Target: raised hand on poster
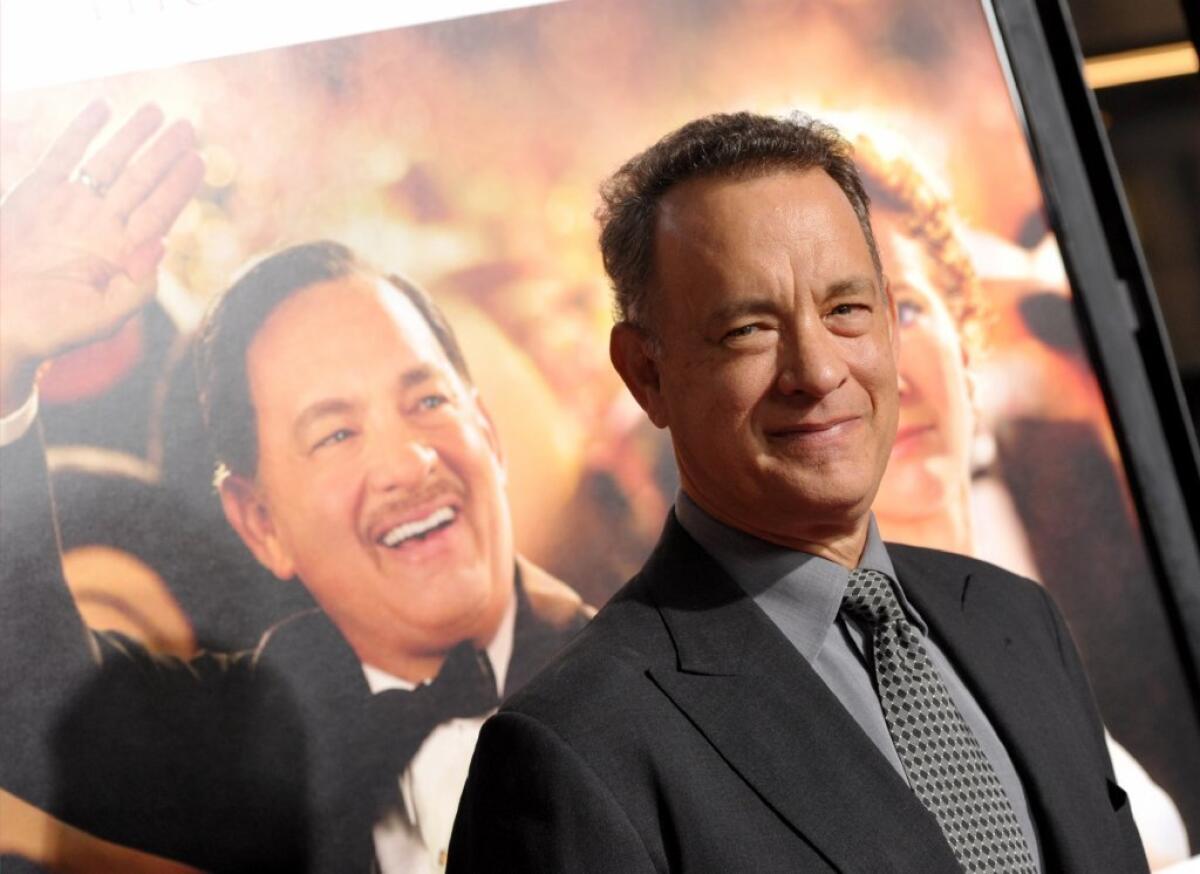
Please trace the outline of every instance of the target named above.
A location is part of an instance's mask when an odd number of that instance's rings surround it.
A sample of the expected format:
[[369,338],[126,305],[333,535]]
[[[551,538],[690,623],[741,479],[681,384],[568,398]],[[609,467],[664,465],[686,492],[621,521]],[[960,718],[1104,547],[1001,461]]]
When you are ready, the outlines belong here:
[[0,397],[0,413],[9,413],[29,395],[38,366],[46,359],[114,331],[152,296],[157,265],[164,254],[163,237],[200,185],[204,166],[196,150],[193,128],[183,120],[170,125],[143,149],[164,123],[160,108],[145,104],[84,161],[89,147],[110,116],[109,106],[99,101],[90,104],[71,122],[34,168],[0,204]]

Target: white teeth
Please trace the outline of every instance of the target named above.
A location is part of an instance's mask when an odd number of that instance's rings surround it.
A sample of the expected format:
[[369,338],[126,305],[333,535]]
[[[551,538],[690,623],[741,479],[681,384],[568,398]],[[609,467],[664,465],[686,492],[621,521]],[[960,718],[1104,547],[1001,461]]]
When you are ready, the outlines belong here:
[[408,540],[424,536],[432,531],[453,521],[457,514],[453,507],[441,507],[422,519],[414,520],[400,525],[390,530],[382,537],[380,542],[389,548],[393,548]]

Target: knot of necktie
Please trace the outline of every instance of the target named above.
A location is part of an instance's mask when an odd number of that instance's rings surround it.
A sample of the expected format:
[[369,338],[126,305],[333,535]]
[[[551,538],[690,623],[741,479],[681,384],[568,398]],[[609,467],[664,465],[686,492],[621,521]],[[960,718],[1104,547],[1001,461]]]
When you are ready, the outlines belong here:
[[499,703],[496,680],[486,653],[478,651],[470,641],[460,644],[450,651],[439,672],[433,680],[412,690],[390,689],[372,696],[366,705],[365,722],[364,762],[382,788],[381,804],[386,805],[396,801],[396,779],[407,767],[431,732],[439,725],[452,719],[482,716],[497,707]]
[[887,624],[907,621],[898,599],[886,575],[874,570],[859,567],[851,573],[842,601],[842,609],[851,615],[865,621],[874,627]]

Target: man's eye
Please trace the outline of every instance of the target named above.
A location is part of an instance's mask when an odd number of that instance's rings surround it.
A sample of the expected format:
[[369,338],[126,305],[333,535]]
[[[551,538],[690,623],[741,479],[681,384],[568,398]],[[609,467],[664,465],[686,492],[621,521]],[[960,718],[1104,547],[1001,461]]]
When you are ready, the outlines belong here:
[[905,326],[913,324],[918,318],[924,314],[925,308],[920,304],[914,301],[900,301],[897,305],[897,315],[898,321],[901,326]]
[[759,330],[759,326],[755,324],[749,324],[733,329],[725,334],[725,339],[734,339],[751,335]]
[[422,397],[418,400],[417,405],[418,409],[423,410],[434,410],[449,402],[448,397],[442,394],[430,394]]
[[341,428],[332,432],[317,442],[313,447],[314,450],[340,443],[352,437],[354,432],[349,429]]
[[841,316],[846,316],[853,315],[860,311],[865,311],[866,307],[860,304],[843,303],[836,306],[830,311],[830,315]]

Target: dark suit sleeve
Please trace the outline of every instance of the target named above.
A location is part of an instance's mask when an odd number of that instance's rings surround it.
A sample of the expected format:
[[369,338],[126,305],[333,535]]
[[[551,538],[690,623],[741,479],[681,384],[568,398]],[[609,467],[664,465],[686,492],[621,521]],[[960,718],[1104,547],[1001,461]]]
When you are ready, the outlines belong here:
[[1044,588],[1038,587],[1057,641],[1060,658],[1072,689],[1076,693],[1077,703],[1089,726],[1091,736],[1088,740],[1095,746],[1098,760],[1103,763],[1109,798],[1115,815],[1126,856],[1123,866],[1115,863],[1112,870],[1148,872],[1147,858],[1132,813],[1127,795],[1116,782],[1106,740],[1103,724],[1081,659],[1062,615]]
[[478,872],[627,872],[633,874],[657,870],[641,837],[604,782],[556,733],[535,719],[519,713],[503,712],[490,719],[482,729],[460,805],[448,853],[449,874],[474,874]]
[[190,662],[154,655],[133,641],[111,633],[94,634],[86,628],[64,579],[45,455],[37,426],[11,445],[0,448],[0,787],[70,824],[105,839],[214,870],[299,871],[307,831],[304,787],[305,729],[284,681],[250,671],[250,659],[206,654]]
[[0,715],[0,784],[37,805],[46,803],[53,752],[47,748],[47,738],[62,703],[87,679],[95,665],[95,651],[63,577],[46,465],[39,429],[35,424],[22,438],[0,449]]

